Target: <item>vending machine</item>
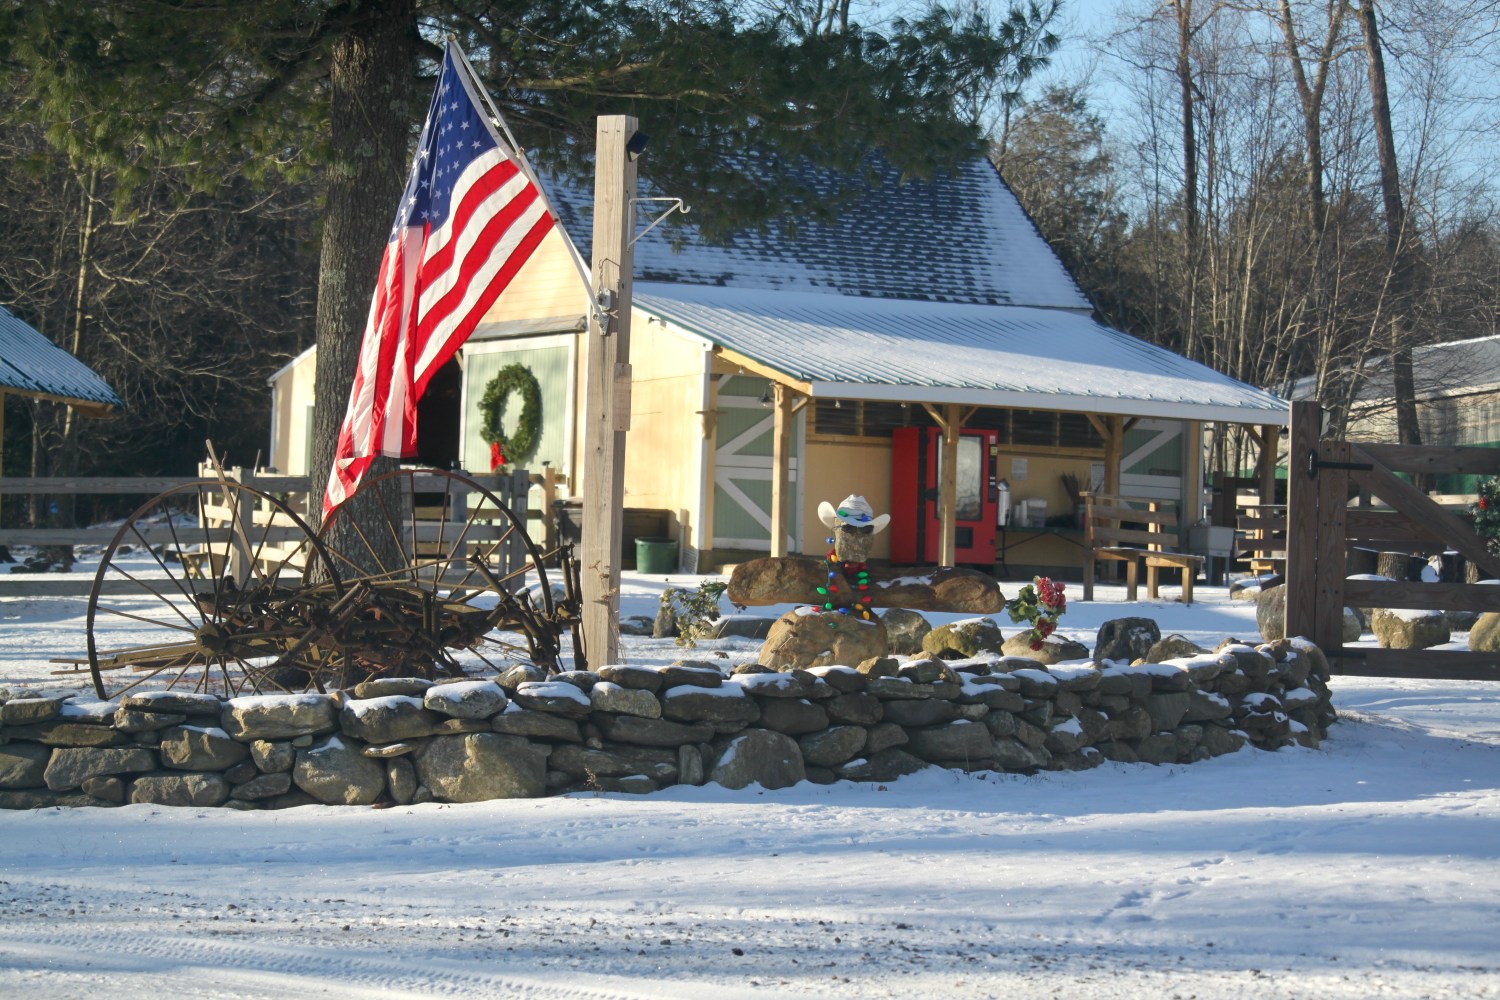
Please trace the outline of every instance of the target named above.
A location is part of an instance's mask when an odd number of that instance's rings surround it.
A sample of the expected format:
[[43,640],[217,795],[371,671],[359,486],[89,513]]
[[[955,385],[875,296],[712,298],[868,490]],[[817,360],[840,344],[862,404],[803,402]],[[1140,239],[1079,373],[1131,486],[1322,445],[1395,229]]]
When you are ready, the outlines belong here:
[[[893,563],[935,564],[939,556],[941,518],[938,495],[943,447],[941,430],[934,427],[907,427],[894,430],[892,460],[891,559]],[[957,488],[955,562],[989,567],[995,565],[997,528],[1005,514],[998,471],[998,431],[964,429],[960,433],[956,471]]]

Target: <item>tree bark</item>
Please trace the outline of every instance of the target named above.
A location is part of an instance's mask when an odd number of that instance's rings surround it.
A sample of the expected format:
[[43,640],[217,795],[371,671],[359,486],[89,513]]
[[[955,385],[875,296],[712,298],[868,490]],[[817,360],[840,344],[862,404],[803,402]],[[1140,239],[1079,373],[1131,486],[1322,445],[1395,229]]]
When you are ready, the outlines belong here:
[[[409,167],[413,81],[418,50],[413,0],[389,0],[355,10],[347,30],[340,33],[333,49],[330,73],[331,145],[341,156],[329,169],[322,237],[315,324],[317,352],[313,430],[309,462],[314,508],[320,506],[348,402],[373,288]],[[375,459],[366,480],[398,466],[395,459]],[[334,545],[352,553],[364,547],[353,543],[343,547],[334,538]],[[341,518],[341,528],[359,518]]]

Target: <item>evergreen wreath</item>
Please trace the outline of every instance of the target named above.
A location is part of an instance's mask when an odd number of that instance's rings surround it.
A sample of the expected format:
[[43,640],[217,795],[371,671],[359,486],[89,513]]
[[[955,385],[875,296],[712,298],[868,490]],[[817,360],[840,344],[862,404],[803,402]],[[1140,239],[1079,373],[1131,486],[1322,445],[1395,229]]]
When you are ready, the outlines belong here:
[[1489,550],[1493,554],[1500,555],[1500,477],[1487,477],[1479,482],[1477,502],[1471,508],[1476,534],[1485,539]]
[[[539,384],[533,373],[524,365],[517,363],[503,367],[487,385],[479,406],[482,420],[481,437],[503,456],[501,461],[517,463],[531,456],[539,442],[541,410],[541,392]],[[506,434],[498,419],[506,400],[513,391],[520,394],[521,407],[513,432]]]

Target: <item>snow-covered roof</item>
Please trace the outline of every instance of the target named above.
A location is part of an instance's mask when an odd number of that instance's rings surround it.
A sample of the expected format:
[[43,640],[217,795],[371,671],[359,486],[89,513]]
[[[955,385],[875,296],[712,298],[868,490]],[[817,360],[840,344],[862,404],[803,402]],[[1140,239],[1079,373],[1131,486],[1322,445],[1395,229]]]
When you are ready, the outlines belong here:
[[[991,163],[977,157],[950,175],[904,181],[893,168],[874,160],[857,176],[808,170],[804,179],[812,188],[845,194],[833,219],[806,218],[737,233],[727,246],[709,245],[691,224],[712,209],[712,198],[696,205],[693,192],[679,192],[694,213],[644,233],[635,244],[635,305],[645,312],[803,384],[813,396],[1047,409],[1167,418],[1285,424],[1289,414],[1285,400],[1092,320],[1089,302]],[[580,187],[554,181],[546,184],[565,230],[576,240],[592,237],[592,196]],[[641,201],[638,233],[662,207],[661,202]],[[642,196],[658,194],[642,181]]]
[[1073,312],[1037,308],[906,301],[785,291],[770,296],[759,290],[637,281],[634,291],[636,309],[805,384],[812,397],[961,404],[1062,410],[1183,419],[1284,424],[1289,417],[1286,400]]
[[[737,232],[725,247],[701,241],[692,223],[712,210],[712,199],[693,192],[665,192],[684,199],[691,213],[649,231],[635,244],[635,275],[637,280],[886,298],[1013,305],[1091,311],[1091,305],[988,160],[976,159],[961,167],[955,175],[904,181],[893,167],[875,160],[856,177],[808,168],[802,181],[817,190],[844,196],[834,219],[803,219]],[[575,184],[553,181],[545,184],[563,225],[588,260],[592,226],[592,193]],[[660,202],[639,203],[640,228],[666,207]],[[657,194],[643,181],[641,196]]]
[[[1412,353],[1416,398],[1427,399],[1500,391],[1500,336],[1485,337],[1418,346]],[[1362,380],[1355,398],[1361,402],[1385,401],[1393,396],[1391,364],[1388,356],[1378,356],[1365,362]],[[1296,399],[1311,398],[1315,390],[1316,378],[1309,376],[1296,380],[1289,395]]]
[[94,411],[123,406],[123,402],[109,385],[86,365],[5,309],[0,306],[0,390],[49,398]]

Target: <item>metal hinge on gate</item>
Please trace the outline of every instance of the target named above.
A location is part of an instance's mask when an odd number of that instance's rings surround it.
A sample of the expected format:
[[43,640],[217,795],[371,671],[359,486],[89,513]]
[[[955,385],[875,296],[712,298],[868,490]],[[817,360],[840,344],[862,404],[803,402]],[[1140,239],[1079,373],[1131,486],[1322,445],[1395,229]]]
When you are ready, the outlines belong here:
[[1316,450],[1308,451],[1306,473],[1309,478],[1315,478],[1320,469],[1337,469],[1359,471],[1369,471],[1374,469],[1374,465],[1369,463],[1361,463],[1326,461],[1319,458]]

